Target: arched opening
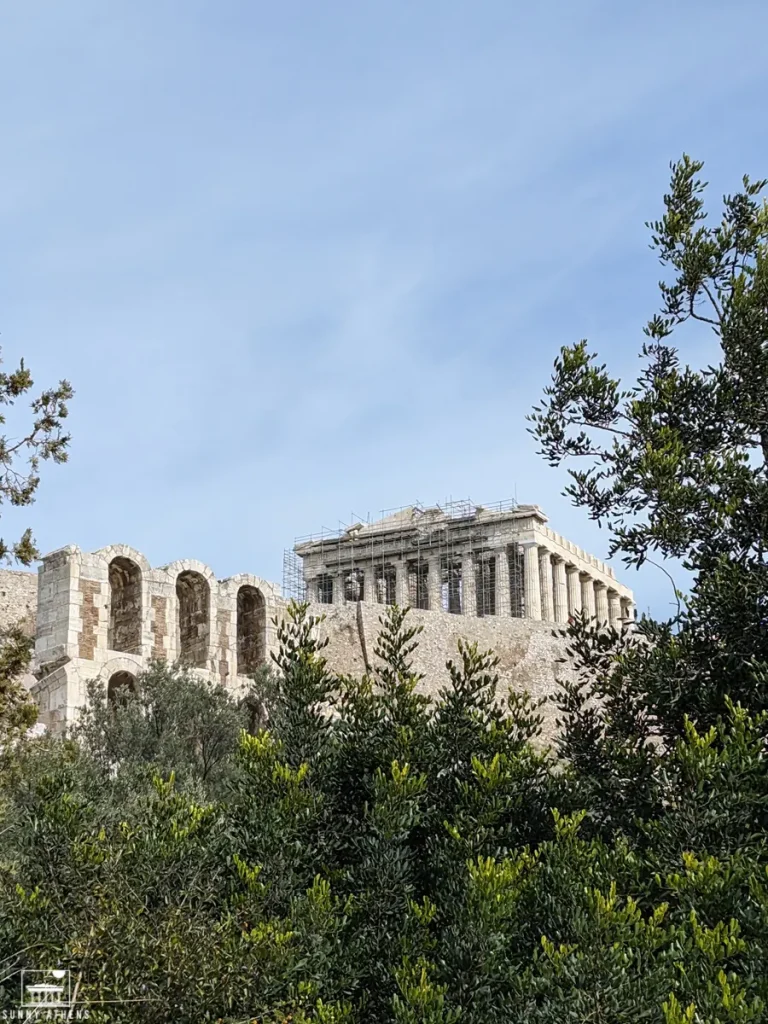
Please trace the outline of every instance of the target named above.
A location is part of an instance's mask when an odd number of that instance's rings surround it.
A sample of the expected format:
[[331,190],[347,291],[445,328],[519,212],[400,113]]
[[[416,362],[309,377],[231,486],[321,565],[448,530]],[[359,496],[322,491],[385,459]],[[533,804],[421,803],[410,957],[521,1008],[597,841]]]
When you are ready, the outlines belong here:
[[107,691],[108,704],[125,704],[131,695],[136,693],[136,680],[134,675],[127,671],[118,671],[111,676],[108,682]]
[[239,588],[237,595],[237,675],[249,675],[266,662],[266,607],[265,600],[260,590],[250,585],[244,585]]
[[179,660],[187,666],[204,668],[207,664],[210,639],[210,595],[208,582],[200,573],[188,570],[180,573],[176,582],[179,648]]
[[111,561],[108,568],[109,594],[110,596],[107,647],[113,651],[137,654],[141,654],[142,592],[141,570],[138,565],[130,559],[120,556]]

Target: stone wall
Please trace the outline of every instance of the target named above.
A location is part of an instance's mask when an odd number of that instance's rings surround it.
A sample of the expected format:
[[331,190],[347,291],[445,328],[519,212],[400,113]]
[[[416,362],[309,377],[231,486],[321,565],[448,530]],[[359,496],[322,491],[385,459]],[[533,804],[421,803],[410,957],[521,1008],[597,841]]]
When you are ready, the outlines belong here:
[[38,574],[34,572],[1,569],[0,574],[0,629],[21,622],[30,635],[34,634],[37,606]]
[[[457,645],[459,638],[478,643],[480,650],[492,650],[499,659],[500,693],[509,688],[519,691],[527,690],[535,698],[545,697],[557,689],[557,679],[567,677],[568,666],[558,661],[566,656],[564,641],[553,634],[556,628],[554,624],[521,619],[473,618],[441,612],[410,610],[408,621],[423,627],[418,648],[413,657],[414,668],[426,676],[421,689],[434,698],[448,680],[446,661],[458,659]],[[360,603],[335,606],[314,603],[310,608],[311,614],[326,617],[318,627],[318,634],[330,641],[323,653],[331,669],[337,673],[361,676],[365,670],[360,624],[369,660],[373,664],[377,637],[381,629],[380,618],[384,610],[381,605]],[[544,716],[543,739],[551,740],[555,727],[555,709],[550,705],[541,708]]]
[[[30,637],[35,635],[37,608],[38,576],[36,572],[1,569],[0,574],[0,629],[19,624]],[[35,682],[35,678],[30,672],[21,677],[21,682],[27,689],[31,689]]]
[[266,659],[276,642],[272,619],[283,604],[276,585],[246,573],[218,581],[210,567],[193,560],[182,560],[154,569],[140,552],[121,544],[87,553],[72,545],[43,557],[39,572],[33,693],[40,707],[40,721],[53,732],[62,732],[73,723],[86,698],[88,681],[100,679],[107,687],[114,678],[136,677],[154,659],[182,663],[205,678],[236,691],[249,683],[245,675]]
[[[41,720],[56,732],[72,720],[84,699],[86,681],[100,676],[105,682],[118,672],[138,673],[152,658],[177,659],[181,638],[191,627],[179,602],[178,578],[193,571],[207,582],[210,613],[193,651],[204,650],[206,666],[195,669],[210,679],[235,687],[245,684],[244,675],[275,650],[276,638],[272,618],[284,616],[285,604],[276,585],[252,576],[242,575],[219,582],[209,567],[187,560],[153,570],[140,553],[121,545],[88,554],[70,546],[45,557],[38,574],[0,569],[0,627],[24,619],[31,631],[36,628],[36,654],[33,668],[38,676],[25,679],[41,705]],[[416,669],[426,676],[422,689],[433,697],[447,681],[446,661],[457,658],[457,641],[461,637],[498,656],[501,686],[528,691],[537,698],[554,692],[557,679],[567,675],[563,640],[553,635],[554,623],[492,616],[481,618],[415,609],[408,614],[411,621],[424,627],[414,659]],[[362,640],[372,663],[384,605],[351,602],[339,605],[312,604],[311,614],[326,616],[318,631],[330,641],[324,653],[333,672],[360,676],[365,670]],[[237,620],[254,622],[252,641],[237,644]],[[554,735],[554,708],[545,708],[545,739]],[[191,616],[200,613],[190,604]]]

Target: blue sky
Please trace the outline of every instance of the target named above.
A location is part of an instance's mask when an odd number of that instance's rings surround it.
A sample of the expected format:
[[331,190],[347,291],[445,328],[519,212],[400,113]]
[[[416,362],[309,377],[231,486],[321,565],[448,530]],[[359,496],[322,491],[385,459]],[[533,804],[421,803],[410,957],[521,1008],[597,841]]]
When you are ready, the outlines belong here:
[[[41,386],[66,376],[78,392],[71,408],[72,448],[68,466],[45,466],[37,505],[2,518],[7,537],[31,522],[41,548],[130,543],[157,565],[182,557],[201,558],[221,577],[246,570],[280,582],[283,550],[298,536],[411,502],[466,497],[539,503],[555,529],[602,557],[608,537],[560,495],[566,475],[540,461],[523,419],[547,382],[558,347],[586,336],[618,375],[634,372],[643,324],[656,308],[657,267],[643,223],[659,214],[670,161],[685,151],[705,161],[714,205],[744,174],[768,174],[766,119],[768,8],[764,2],[517,3],[437,0],[371,2],[222,0],[8,0],[0,3],[0,93],[3,113],[0,206],[0,342],[7,365],[24,356]],[[664,615],[670,609],[670,583],[658,569],[618,570],[645,609]],[[697,366],[714,355],[708,337],[692,332],[682,351]]]

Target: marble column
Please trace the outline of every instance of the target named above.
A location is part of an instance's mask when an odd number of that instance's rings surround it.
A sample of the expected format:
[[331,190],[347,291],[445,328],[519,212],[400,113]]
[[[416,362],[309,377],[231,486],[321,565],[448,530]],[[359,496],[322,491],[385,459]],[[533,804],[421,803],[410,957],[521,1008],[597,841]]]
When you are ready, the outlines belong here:
[[432,556],[427,559],[428,567],[427,585],[428,591],[428,605],[430,610],[439,611],[442,609],[441,596],[441,564],[439,556]]
[[635,618],[635,611],[633,603],[630,599],[622,598],[621,600],[622,618],[625,623],[633,622]]
[[462,615],[477,616],[477,611],[475,561],[473,555],[469,554],[462,557]]
[[333,579],[333,604],[345,604],[345,579],[347,575],[347,572],[339,572]]
[[375,577],[373,565],[365,565],[364,570],[363,588],[362,601],[369,603],[376,603],[377,599],[375,584]]
[[590,623],[594,623],[596,611],[595,604],[595,598],[594,581],[590,576],[585,575],[581,582],[582,608]]
[[566,623],[568,619],[568,596],[566,576],[566,566],[564,560],[559,557],[553,556],[554,568],[554,618],[557,623]]
[[540,621],[542,617],[538,545],[534,540],[521,545],[524,549],[524,577],[525,599],[525,617],[533,620]]
[[554,608],[553,577],[550,551],[544,547],[539,547],[540,588],[541,594],[541,618],[546,622],[554,622]]
[[620,596],[614,590],[609,590],[608,594],[609,614],[609,619],[611,626],[620,630],[622,622],[622,613]]
[[407,565],[403,560],[399,560],[394,563],[396,575],[395,580],[395,603],[401,607],[408,607],[409,601],[407,571]]
[[568,595],[568,606],[569,616],[574,616],[582,611],[582,595],[579,568],[569,565],[566,568]]
[[607,585],[597,580],[594,585],[595,589],[595,602],[597,623],[600,628],[605,628],[609,623],[609,615],[608,594]]
[[496,553],[496,615],[500,617],[511,617],[511,604],[509,559],[508,552],[504,549]]

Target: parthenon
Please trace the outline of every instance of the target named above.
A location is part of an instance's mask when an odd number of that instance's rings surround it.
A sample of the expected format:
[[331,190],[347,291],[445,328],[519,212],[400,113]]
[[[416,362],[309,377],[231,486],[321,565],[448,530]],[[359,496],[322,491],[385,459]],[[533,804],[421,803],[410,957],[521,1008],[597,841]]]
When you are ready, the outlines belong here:
[[536,621],[566,623],[570,617],[582,611],[599,625],[618,625],[635,619],[633,591],[617,581],[612,568],[551,530],[540,506],[506,502],[478,507],[469,502],[456,502],[439,507],[410,506],[369,523],[359,522],[343,530],[298,542],[293,550],[301,561],[300,572],[304,594],[312,603],[341,605],[351,601],[406,605],[416,609],[438,611],[473,617],[524,618]]

